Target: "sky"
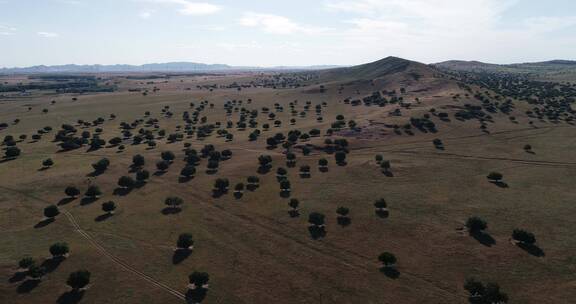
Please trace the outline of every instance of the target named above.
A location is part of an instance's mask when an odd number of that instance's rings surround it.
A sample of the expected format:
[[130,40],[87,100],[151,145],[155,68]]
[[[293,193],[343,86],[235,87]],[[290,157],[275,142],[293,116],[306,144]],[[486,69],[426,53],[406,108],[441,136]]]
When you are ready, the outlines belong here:
[[395,56],[426,63],[457,59],[501,63],[531,62],[558,59],[576,60],[576,1],[572,0],[294,0],[287,1],[263,0],[0,0],[0,67],[16,67],[38,65],[77,64],[136,64],[181,61],[251,66],[354,65],[373,61],[389,56]]

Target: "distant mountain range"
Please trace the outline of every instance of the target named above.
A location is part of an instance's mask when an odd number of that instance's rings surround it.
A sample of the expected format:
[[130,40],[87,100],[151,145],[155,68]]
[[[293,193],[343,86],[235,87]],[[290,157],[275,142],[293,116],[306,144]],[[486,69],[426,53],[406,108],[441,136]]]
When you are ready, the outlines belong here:
[[339,66],[322,65],[312,66],[289,66],[267,67],[232,66],[224,64],[208,64],[188,62],[171,62],[167,63],[156,63],[140,65],[128,65],[124,64],[110,65],[78,65],[72,64],[48,66],[43,65],[28,67],[0,68],[0,74],[24,74],[57,73],[128,73],[132,72],[137,73],[166,72],[215,72],[238,71],[247,71],[300,70],[318,70],[339,67]]

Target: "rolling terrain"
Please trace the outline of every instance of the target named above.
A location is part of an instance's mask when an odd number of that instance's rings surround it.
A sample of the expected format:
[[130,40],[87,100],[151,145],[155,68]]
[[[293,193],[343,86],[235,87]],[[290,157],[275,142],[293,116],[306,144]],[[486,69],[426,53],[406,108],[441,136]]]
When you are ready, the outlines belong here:
[[[475,299],[463,286],[468,278],[497,283],[512,303],[571,303],[576,295],[576,238],[573,234],[576,193],[572,190],[575,180],[576,114],[572,108],[576,94],[575,85],[508,80],[507,76],[489,77],[466,68],[466,75],[395,57],[388,57],[370,64],[318,71],[292,72],[232,72],[220,75],[98,74],[96,79],[82,80],[82,88],[104,88],[112,90],[81,91],[43,86],[6,94],[0,100],[0,138],[4,154],[16,146],[20,153],[0,161],[0,236],[4,241],[0,249],[0,303],[311,303],[468,303]],[[75,293],[65,284],[70,273],[82,269],[91,271],[90,288]],[[189,275],[196,270],[211,276],[205,294],[199,295],[189,288]],[[46,271],[39,281],[18,267],[22,257],[32,257]],[[535,233],[536,244],[520,244],[511,237],[515,228]],[[66,258],[54,259],[48,249],[56,242],[67,242],[70,252]],[[467,230],[466,222],[476,216],[488,223],[480,234]],[[191,233],[194,242],[192,250],[175,250],[182,233]],[[135,178],[143,169],[150,173],[149,179],[122,186],[121,176]],[[387,251],[398,260],[385,268],[378,257]],[[61,213],[48,221],[42,210],[54,204]],[[23,76],[3,76],[2,82],[13,83],[31,81]],[[94,185],[103,193],[93,199],[83,194]],[[179,197],[183,203],[175,208],[164,203],[168,197]],[[111,200],[117,205],[113,213],[104,212],[101,205]],[[72,198],[63,191],[70,186],[80,189],[80,195]],[[110,162],[103,171],[92,166],[105,158]],[[144,165],[133,166],[134,155],[144,156]],[[486,179],[490,172],[502,174],[502,179]],[[374,203],[382,198],[388,203],[383,210]],[[186,178],[182,169],[193,167],[195,172]],[[227,179],[228,185],[218,189],[217,179]],[[296,209],[288,205],[293,198],[300,202]],[[312,214],[325,215],[321,224]],[[54,164],[42,165],[49,158]]]

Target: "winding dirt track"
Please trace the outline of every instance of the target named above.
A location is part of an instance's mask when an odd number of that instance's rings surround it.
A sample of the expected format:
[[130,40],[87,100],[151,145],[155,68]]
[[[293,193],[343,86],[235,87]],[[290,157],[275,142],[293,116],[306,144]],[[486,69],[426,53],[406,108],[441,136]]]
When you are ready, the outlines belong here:
[[[163,290],[183,301],[187,299],[183,293],[176,290],[135,269],[108,251],[96,240],[89,234],[81,228],[73,215],[68,210],[63,210],[63,213],[67,218],[75,230],[104,256],[110,259],[114,263],[119,266],[127,272],[131,273],[154,286]],[[14,192],[29,198],[49,204],[53,203],[22,191],[2,186],[0,188],[9,191]]]

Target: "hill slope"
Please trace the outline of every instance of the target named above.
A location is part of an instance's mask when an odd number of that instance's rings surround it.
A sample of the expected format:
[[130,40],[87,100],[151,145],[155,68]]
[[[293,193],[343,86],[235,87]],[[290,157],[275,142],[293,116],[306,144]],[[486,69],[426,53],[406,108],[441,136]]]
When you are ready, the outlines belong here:
[[401,73],[405,75],[409,75],[413,78],[418,78],[424,76],[430,76],[434,73],[434,69],[424,64],[417,62],[391,56],[374,62],[355,66],[332,69],[323,71],[318,74],[321,80],[326,82],[337,81],[370,81],[389,76],[397,77]]

